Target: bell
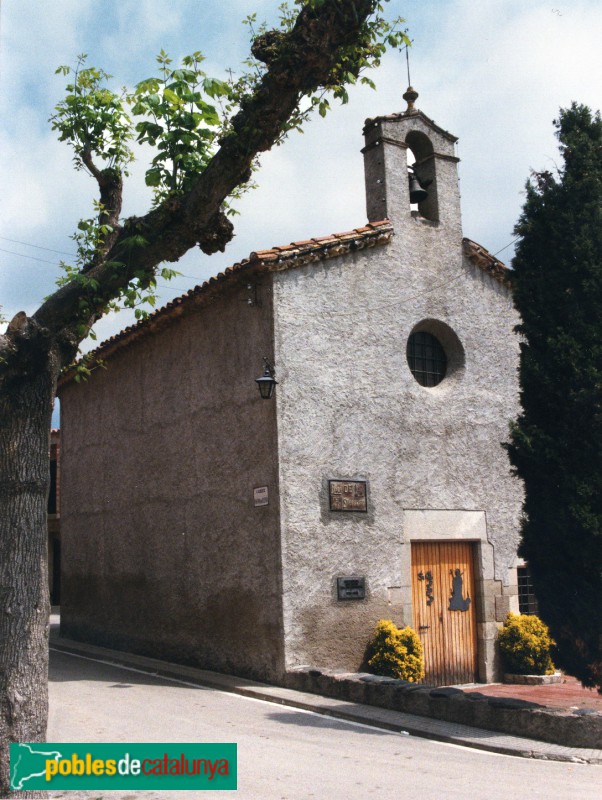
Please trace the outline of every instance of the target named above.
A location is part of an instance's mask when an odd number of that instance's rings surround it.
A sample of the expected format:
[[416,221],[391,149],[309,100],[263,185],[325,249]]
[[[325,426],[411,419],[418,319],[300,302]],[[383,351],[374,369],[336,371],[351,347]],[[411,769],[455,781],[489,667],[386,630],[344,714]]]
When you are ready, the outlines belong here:
[[409,184],[410,204],[418,204],[427,199],[428,193],[422,187],[415,174],[409,174]]

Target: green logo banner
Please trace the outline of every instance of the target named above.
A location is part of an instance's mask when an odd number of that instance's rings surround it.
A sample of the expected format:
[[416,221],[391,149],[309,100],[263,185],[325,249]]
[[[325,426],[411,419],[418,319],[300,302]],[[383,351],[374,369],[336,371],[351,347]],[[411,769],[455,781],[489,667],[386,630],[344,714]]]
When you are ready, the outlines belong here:
[[237,745],[233,743],[169,743],[163,744],[127,743],[28,743],[10,745],[10,767],[11,789],[15,791],[40,790],[232,790],[237,789]]

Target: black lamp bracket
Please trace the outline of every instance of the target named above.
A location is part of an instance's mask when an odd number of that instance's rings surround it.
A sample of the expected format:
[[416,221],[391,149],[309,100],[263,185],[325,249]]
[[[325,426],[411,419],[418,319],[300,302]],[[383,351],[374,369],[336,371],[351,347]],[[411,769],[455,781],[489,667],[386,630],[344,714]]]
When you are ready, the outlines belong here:
[[264,375],[273,378],[275,377],[275,372],[274,368],[270,363],[268,359],[264,355],[263,360],[265,367]]

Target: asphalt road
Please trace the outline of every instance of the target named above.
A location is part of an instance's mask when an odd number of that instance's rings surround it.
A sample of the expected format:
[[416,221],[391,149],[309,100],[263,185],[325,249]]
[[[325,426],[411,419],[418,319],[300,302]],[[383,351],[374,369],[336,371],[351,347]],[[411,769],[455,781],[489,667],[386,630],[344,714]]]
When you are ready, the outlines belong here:
[[[238,791],[199,791],[201,798],[249,800],[468,800],[498,800],[542,798],[546,800],[601,799],[602,768],[590,765],[542,761],[498,755],[338,721],[308,712],[169,680],[55,651],[51,653],[49,742],[238,742]],[[147,799],[186,800],[194,795],[180,792],[111,792],[106,794],[107,800]],[[100,792],[70,793],[52,795],[70,800],[98,798]]]

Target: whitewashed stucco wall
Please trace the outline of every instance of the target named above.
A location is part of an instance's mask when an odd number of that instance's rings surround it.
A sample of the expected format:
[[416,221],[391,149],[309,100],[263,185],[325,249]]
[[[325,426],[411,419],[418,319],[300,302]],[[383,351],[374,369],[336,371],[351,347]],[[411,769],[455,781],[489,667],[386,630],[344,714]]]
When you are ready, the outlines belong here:
[[[357,669],[363,653],[361,648],[376,620],[384,616],[411,624],[408,578],[410,553],[403,520],[405,510],[463,510],[484,512],[492,566],[488,578],[507,584],[516,557],[521,491],[501,446],[508,436],[508,423],[518,412],[516,315],[507,289],[469,262],[463,254],[455,164],[439,180],[439,191],[458,211],[448,224],[433,225],[412,217],[409,208],[394,208],[395,235],[391,243],[274,275],[275,360],[278,372],[278,421],[285,649],[287,667],[303,664]],[[463,347],[463,364],[436,388],[422,388],[410,373],[406,358],[406,342],[415,325],[428,318],[450,325]],[[368,514],[329,512],[327,482],[331,478],[363,479],[368,482]],[[366,602],[346,603],[336,600],[336,576],[366,575],[368,591]],[[482,622],[495,623],[492,611]]]

